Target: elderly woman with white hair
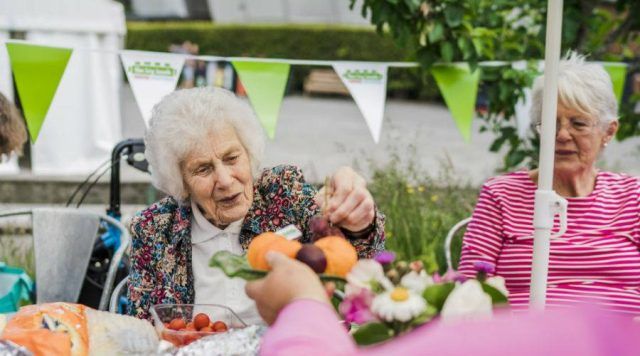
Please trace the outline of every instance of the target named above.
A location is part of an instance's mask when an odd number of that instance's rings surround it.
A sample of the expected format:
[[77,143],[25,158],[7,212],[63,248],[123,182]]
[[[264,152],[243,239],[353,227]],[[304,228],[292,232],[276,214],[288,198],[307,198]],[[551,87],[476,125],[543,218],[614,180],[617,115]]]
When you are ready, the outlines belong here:
[[0,163],[1,163],[12,154],[21,155],[23,146],[27,140],[27,131],[25,127],[24,120],[16,107],[0,92]]
[[[596,161],[609,142],[613,139],[618,127],[617,104],[609,74],[598,64],[585,62],[583,57],[571,52],[560,64],[558,78],[558,96],[553,189],[568,200],[568,229],[564,235],[551,240],[547,296],[547,307],[559,307],[587,300],[591,303],[597,303],[610,310],[631,315],[640,315],[640,180],[636,177],[596,169]],[[489,179],[482,187],[472,218],[464,237],[459,271],[469,277],[474,276],[477,262],[486,262],[496,266],[490,275],[499,275],[505,279],[511,305],[515,308],[527,308],[529,296],[534,229],[533,225],[534,199],[539,172],[535,169],[518,171]],[[543,93],[543,76],[535,80],[533,91],[532,123],[539,131]],[[558,231],[559,223],[556,217],[553,231]]]
[[362,177],[347,167],[339,168],[332,177],[327,202],[323,189],[319,191],[306,181],[298,167],[280,166],[259,171],[260,164],[265,144],[261,127],[249,106],[225,89],[196,88],[177,91],[167,96],[155,107],[145,139],[147,158],[150,164],[153,184],[168,196],[135,216],[131,222],[132,239],[130,283],[128,289],[128,314],[148,319],[150,306],[163,303],[210,303],[228,305],[248,322],[260,321],[254,303],[244,294],[244,282],[239,279],[229,279],[219,270],[208,267],[210,257],[217,251],[226,250],[238,254],[244,253],[252,239],[262,232],[278,230],[292,224],[302,233],[301,242],[311,241],[310,218],[322,213],[356,248],[360,257],[370,257],[384,248],[384,215],[378,211]]

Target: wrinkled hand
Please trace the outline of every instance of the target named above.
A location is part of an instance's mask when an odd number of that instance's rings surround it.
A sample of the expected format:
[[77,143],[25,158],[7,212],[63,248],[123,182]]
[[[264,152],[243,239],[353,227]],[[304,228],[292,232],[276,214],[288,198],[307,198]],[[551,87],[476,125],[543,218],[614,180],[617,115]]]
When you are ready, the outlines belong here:
[[317,275],[306,265],[277,252],[268,252],[266,256],[267,262],[271,265],[271,270],[265,278],[256,281],[248,282],[245,287],[246,294],[255,301],[259,313],[265,322],[270,326],[275,321],[281,309],[291,302],[296,299],[312,299],[325,303],[329,303],[327,292],[320,281]]
[[325,206],[325,193],[328,188],[331,195],[326,203],[326,210],[322,212],[328,217],[330,222],[338,226],[353,232],[361,231],[368,227],[373,221],[375,217],[375,206],[373,198],[366,187],[366,180],[349,167],[342,167],[336,171],[332,177],[328,187],[323,187],[316,195],[316,201],[321,207]]

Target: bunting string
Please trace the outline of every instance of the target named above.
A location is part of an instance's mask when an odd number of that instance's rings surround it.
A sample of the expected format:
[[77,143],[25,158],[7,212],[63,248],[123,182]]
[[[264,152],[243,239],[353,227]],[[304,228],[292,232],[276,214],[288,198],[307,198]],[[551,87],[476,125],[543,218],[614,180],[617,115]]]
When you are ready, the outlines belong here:
[[[390,62],[382,61],[339,60],[319,60],[297,59],[275,58],[249,57],[216,56],[212,55],[195,55],[179,53],[148,51],[125,49],[116,51],[97,48],[92,48],[80,46],[73,46],[71,49],[108,54],[119,55],[125,53],[151,55],[173,56],[182,57],[186,60],[219,61],[224,61],[229,62],[236,61],[249,62],[286,63],[292,65],[325,66],[332,66],[336,63],[384,63],[387,67],[408,68],[420,67],[419,62],[395,61]],[[510,65],[516,61],[481,61],[477,63],[480,66],[490,67]],[[20,43],[32,45],[44,45],[41,43],[36,43],[29,41],[12,39],[0,41],[8,43]],[[435,63],[441,65],[445,63]]]
[[[418,62],[393,62],[240,57],[204,55],[133,50],[112,50],[82,47],[62,48],[21,40],[4,40],[7,49],[32,140],[36,139],[70,57],[73,51],[84,51],[119,56],[144,121],[148,124],[153,106],[175,89],[186,60],[196,60],[210,62],[228,62],[234,67],[260,122],[269,138],[274,139],[280,109],[289,75],[291,65],[324,66],[332,67],[353,98],[363,116],[375,143],[379,142],[384,117],[388,74],[388,67],[411,68],[420,67]],[[467,62],[437,63],[430,69],[450,111],[453,119],[465,141],[470,141],[480,74],[478,70],[472,72]],[[620,102],[627,67],[625,63],[598,62],[610,74],[616,96]],[[480,68],[503,66],[523,68],[524,60],[514,61],[484,61],[477,63]],[[523,109],[517,116],[518,125],[522,130],[525,126]],[[522,108],[526,107],[526,103],[521,103]]]

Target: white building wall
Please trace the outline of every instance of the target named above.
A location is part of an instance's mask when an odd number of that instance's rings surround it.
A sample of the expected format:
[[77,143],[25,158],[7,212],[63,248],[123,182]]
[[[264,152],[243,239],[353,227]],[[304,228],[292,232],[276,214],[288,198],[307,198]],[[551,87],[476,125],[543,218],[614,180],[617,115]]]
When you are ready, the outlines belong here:
[[208,0],[210,11],[215,22],[220,23],[318,23],[368,25],[369,21],[361,17],[359,9],[361,4],[361,0],[357,1],[354,11],[349,10],[349,0]]

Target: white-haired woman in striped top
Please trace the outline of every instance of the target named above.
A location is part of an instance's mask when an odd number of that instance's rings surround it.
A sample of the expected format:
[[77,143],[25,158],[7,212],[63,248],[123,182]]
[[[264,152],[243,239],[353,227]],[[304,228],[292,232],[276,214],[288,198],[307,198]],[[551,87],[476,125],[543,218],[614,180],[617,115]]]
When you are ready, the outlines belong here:
[[[598,304],[608,310],[640,316],[640,181],[637,177],[598,170],[595,165],[599,155],[613,138],[618,128],[617,103],[609,76],[600,65],[585,62],[583,57],[573,53],[561,62],[558,77],[558,98],[553,189],[568,200],[568,230],[561,238],[551,240],[547,296],[547,309],[582,303]],[[489,179],[482,187],[476,207],[464,238],[459,271],[469,277],[475,275],[474,265],[480,261],[495,264],[495,274],[505,279],[512,308],[523,309],[527,307],[530,289],[533,234],[534,193],[537,188],[538,170],[522,170]],[[539,129],[542,105],[543,77],[538,77],[534,84],[531,115],[534,126]],[[553,231],[558,231],[558,218]]]

